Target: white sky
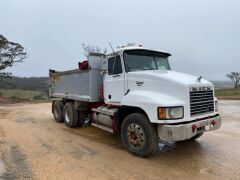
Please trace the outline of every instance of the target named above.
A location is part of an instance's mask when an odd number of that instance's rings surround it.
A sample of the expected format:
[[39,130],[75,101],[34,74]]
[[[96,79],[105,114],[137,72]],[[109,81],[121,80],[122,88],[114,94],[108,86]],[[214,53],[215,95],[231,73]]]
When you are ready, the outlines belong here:
[[22,76],[48,76],[48,68],[62,70],[76,68],[78,61],[84,59],[81,46],[83,42],[109,49],[108,40],[115,46],[123,45],[129,42],[141,43],[146,47],[165,50],[172,54],[170,61],[173,69],[177,71],[198,75],[202,75],[206,78],[212,80],[225,80],[225,74],[232,71],[240,71],[240,0],[145,0],[101,0],[103,1],[84,0],[0,0],[0,33],[12,41],[19,42],[26,48],[29,55],[25,62],[16,66],[11,70],[15,75]]

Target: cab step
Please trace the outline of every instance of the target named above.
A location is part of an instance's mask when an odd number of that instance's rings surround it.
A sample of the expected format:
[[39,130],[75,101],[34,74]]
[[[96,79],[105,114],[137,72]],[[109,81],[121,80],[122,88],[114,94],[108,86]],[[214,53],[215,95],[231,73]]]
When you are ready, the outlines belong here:
[[113,133],[113,129],[106,126],[94,123],[91,123],[92,126],[102,129],[111,133]]

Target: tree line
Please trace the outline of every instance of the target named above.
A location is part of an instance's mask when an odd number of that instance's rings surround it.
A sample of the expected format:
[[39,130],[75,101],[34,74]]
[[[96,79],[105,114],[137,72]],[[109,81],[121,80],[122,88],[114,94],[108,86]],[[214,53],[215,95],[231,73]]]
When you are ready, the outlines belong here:
[[[4,70],[9,67],[11,67],[15,64],[18,63],[23,62],[23,60],[27,58],[27,53],[22,45],[18,43],[10,41],[7,38],[0,34],[0,81],[4,78],[12,76],[10,72],[5,72]],[[87,58],[89,54],[90,53],[98,53],[103,52],[101,53],[106,53],[106,49],[103,50],[97,46],[95,46],[87,45],[83,43],[82,45],[83,53]],[[232,72],[226,75],[226,77],[230,79],[233,83],[234,84],[234,88],[239,88],[240,80],[240,72]],[[0,84],[2,87],[3,85],[4,84]],[[34,83],[33,81],[30,83]]]

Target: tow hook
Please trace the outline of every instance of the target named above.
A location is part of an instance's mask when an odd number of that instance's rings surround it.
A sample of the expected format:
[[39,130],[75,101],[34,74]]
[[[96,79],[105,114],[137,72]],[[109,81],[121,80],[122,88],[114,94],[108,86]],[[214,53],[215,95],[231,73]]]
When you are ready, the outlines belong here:
[[214,127],[217,123],[214,119],[211,123]]
[[192,125],[192,130],[193,134],[198,127],[196,125]]

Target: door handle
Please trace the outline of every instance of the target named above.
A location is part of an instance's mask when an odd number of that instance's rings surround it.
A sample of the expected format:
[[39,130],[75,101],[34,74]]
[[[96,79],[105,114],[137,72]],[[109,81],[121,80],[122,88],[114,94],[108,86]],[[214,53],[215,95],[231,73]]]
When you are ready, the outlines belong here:
[[121,75],[117,74],[119,75],[113,75],[113,77],[119,77]]

